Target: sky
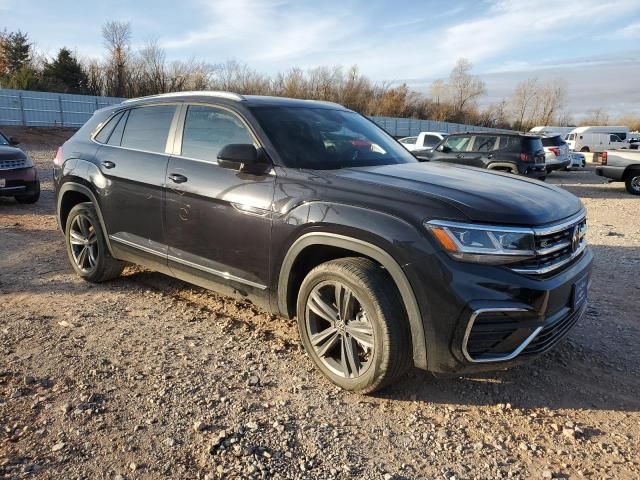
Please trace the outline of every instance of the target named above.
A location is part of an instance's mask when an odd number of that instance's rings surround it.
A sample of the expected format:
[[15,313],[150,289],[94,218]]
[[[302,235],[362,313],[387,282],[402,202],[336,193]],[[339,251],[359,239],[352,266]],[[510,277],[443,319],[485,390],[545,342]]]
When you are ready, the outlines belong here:
[[326,0],[322,1],[288,0],[140,0],[134,1],[0,0],[0,29],[26,31],[39,49],[52,55],[61,46],[69,47],[82,57],[99,57],[105,53],[99,30],[105,21],[118,20],[131,22],[134,47],[155,39],[165,48],[169,60],[201,59],[213,63],[235,59],[261,72],[272,74],[294,67],[311,68],[321,65],[358,65],[361,72],[378,82],[405,83],[426,94],[432,80],[446,77],[458,58],[465,57],[474,64],[474,72],[486,82],[487,94],[480,103],[487,104],[509,96],[518,82],[531,76],[544,80],[562,80],[567,87],[568,96],[566,108],[578,117],[600,107],[612,115],[640,114],[640,0],[486,0],[464,1],[408,0],[381,1],[371,0]]

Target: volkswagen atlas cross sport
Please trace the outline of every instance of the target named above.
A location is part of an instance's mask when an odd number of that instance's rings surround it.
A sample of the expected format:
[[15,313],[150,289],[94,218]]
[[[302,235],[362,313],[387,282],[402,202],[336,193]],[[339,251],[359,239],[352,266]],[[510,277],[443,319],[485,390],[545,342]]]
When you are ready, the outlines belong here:
[[431,371],[457,373],[503,367],[548,350],[569,332],[585,311],[593,253],[586,246],[585,210],[579,199],[562,189],[519,176],[439,162],[421,163],[389,135],[366,118],[339,105],[323,102],[231,94],[224,92],[187,92],[134,99],[99,111],[58,151],[53,164],[57,213],[71,264],[79,276],[93,283],[116,278],[129,261],[222,293],[246,299],[272,312],[296,319],[302,344],[319,370],[336,384],[351,391],[370,392],[391,383],[412,365]]

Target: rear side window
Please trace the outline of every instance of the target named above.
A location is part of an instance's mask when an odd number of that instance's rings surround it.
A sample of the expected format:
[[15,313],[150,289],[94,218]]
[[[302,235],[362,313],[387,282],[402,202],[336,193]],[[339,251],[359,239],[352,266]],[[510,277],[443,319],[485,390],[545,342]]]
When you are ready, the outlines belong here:
[[474,151],[485,152],[492,151],[496,149],[497,137],[496,135],[475,135],[472,150]]
[[417,140],[417,137],[406,137],[408,138],[401,139],[400,142],[404,144],[415,144]]
[[520,142],[520,137],[516,136],[501,135],[498,137],[498,141],[496,149],[499,150],[520,150],[521,143]]
[[544,149],[543,144],[541,139],[537,137],[523,137],[521,145],[522,151],[529,152],[534,152],[539,151]]
[[554,146],[560,146],[564,144],[564,140],[562,140],[561,136],[557,135],[559,136],[544,137],[542,138],[542,142],[543,146],[549,147]]
[[122,111],[111,118],[103,127],[94,138],[98,142],[103,144],[108,142],[110,136],[123,114]]
[[159,106],[153,106],[130,109],[122,137],[121,146],[128,148],[158,153],[164,153],[166,148],[166,144],[169,131],[176,107],[172,105],[163,105]]
[[181,155],[186,157],[216,162],[219,151],[227,144],[254,144],[253,137],[238,116],[228,111],[219,108],[204,106],[189,106],[186,115],[183,134]]

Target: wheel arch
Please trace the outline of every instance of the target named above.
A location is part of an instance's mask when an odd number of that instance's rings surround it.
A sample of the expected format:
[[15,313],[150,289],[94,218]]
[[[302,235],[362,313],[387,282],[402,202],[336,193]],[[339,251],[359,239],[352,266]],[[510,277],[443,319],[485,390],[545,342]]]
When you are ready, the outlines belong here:
[[97,213],[101,228],[104,233],[105,241],[110,253],[113,257],[113,253],[100,207],[96,197],[90,188],[82,184],[74,182],[66,182],[60,187],[56,209],[58,224],[64,233],[66,226],[66,220],[71,209],[76,205],[87,201],[92,203]]
[[508,169],[510,173],[514,174],[518,174],[518,172],[517,168],[514,164],[507,162],[491,162],[487,167],[487,169],[492,170],[505,171],[505,169]]
[[[292,318],[295,314],[295,298],[292,294],[297,292],[292,272],[295,264],[303,252],[309,248],[320,247],[328,254],[327,260],[347,256],[365,256],[375,261],[384,267],[392,278],[400,294],[408,318],[411,336],[414,365],[420,368],[427,369],[426,345],[421,313],[415,295],[408,279],[400,264],[387,252],[378,246],[362,240],[338,234],[326,232],[315,232],[302,235],[291,245],[282,263],[277,285],[278,293],[278,310],[284,315]],[[293,310],[291,303],[292,295],[294,299]]]

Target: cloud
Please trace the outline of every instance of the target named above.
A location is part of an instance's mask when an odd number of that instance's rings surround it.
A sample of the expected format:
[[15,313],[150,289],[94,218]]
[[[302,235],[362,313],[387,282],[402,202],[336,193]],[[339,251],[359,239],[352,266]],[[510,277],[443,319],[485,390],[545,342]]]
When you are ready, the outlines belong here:
[[628,25],[617,32],[620,36],[625,38],[630,39],[640,38],[640,22],[636,22]]

